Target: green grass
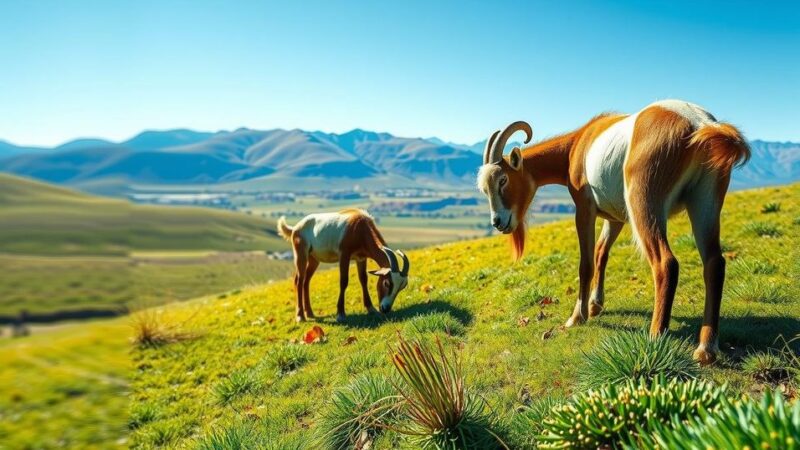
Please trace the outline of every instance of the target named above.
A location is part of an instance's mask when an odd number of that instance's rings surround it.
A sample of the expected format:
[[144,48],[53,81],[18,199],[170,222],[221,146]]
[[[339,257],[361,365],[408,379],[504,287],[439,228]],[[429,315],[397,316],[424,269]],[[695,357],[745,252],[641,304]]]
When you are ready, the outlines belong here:
[[283,250],[287,246],[276,234],[274,221],[225,211],[205,208],[138,205],[122,200],[88,195],[24,178],[0,173],[0,253],[35,255],[108,255],[125,256],[131,251],[152,250],[218,250],[233,251],[256,250]]
[[[144,447],[155,444],[149,429],[179,423],[188,429],[169,438],[167,445],[192,447],[212,431],[235,420],[243,409],[251,410],[259,427],[275,429],[289,439],[318,432],[323,412],[335,392],[366,371],[389,378],[394,370],[387,362],[388,345],[419,316],[452,317],[463,325],[463,333],[446,342],[460,348],[466,385],[484,400],[487,412],[508,422],[535,399],[545,396],[567,397],[580,392],[580,366],[603,339],[642,329],[650,323],[653,289],[649,267],[632,244],[627,226],[612,251],[606,277],[606,311],[578,328],[560,329],[574,307],[578,261],[577,240],[572,222],[566,221],[531,228],[523,261],[512,264],[506,239],[499,237],[436,246],[409,252],[413,264],[409,287],[398,298],[393,313],[383,319],[364,313],[357,279],[353,270],[347,295],[348,320],[341,325],[334,321],[339,272],[323,269],[311,283],[312,302],[320,318],[315,322],[297,325],[294,321],[294,293],[290,280],[248,288],[225,298],[186,303],[175,311],[193,317],[204,334],[201,338],[160,347],[134,350],[134,359],[141,368],[133,375],[134,404],[155,405],[160,417],[130,432],[130,443]],[[800,185],[730,194],[722,216],[722,235],[731,253],[722,310],[720,346],[725,353],[721,363],[699,373],[700,378],[727,384],[732,395],[757,395],[761,390],[737,361],[749,350],[762,351],[773,346],[779,334],[789,339],[800,333],[800,290],[795,280],[800,274],[800,227],[791,224],[800,213],[799,201],[782,201],[781,213],[767,216],[784,233],[766,240],[744,226],[752,220],[752,213],[777,195],[787,199],[800,199]],[[215,401],[214,386],[233,373],[259,365],[265,357],[299,339],[313,323],[322,326],[328,339],[326,343],[303,346],[309,359],[297,369],[270,378],[257,396],[247,392],[224,406]],[[704,306],[703,269],[697,250],[687,245],[673,247],[681,264],[680,282],[674,304],[670,336],[696,344]],[[684,214],[670,221],[669,239],[692,233]],[[740,261],[763,261],[778,270],[737,269]],[[736,289],[773,299],[771,285],[782,294],[780,302],[754,301]],[[390,448],[397,437],[391,433],[376,438],[373,448]],[[512,431],[509,445],[523,444]],[[557,300],[540,306],[543,295]],[[524,326],[519,320],[522,315],[531,318]],[[357,340],[343,346],[350,336]],[[549,339],[541,339],[550,330]]]

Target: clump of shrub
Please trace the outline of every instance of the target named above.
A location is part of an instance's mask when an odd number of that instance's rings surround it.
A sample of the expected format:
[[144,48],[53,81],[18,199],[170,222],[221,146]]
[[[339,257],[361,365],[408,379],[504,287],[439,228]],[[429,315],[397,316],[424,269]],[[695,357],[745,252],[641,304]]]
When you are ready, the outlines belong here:
[[283,375],[298,369],[308,362],[310,358],[306,346],[294,344],[286,344],[273,349],[267,356],[264,361],[267,366],[276,370],[278,375]]
[[771,223],[765,222],[751,222],[745,225],[744,230],[748,232],[756,235],[760,237],[780,237],[782,233],[779,228],[775,225]]
[[419,315],[407,322],[403,329],[405,336],[412,336],[427,333],[443,333],[449,336],[462,336],[465,332],[465,327],[460,321],[447,312],[434,312],[426,314]]
[[236,398],[249,393],[257,392],[262,386],[262,381],[258,375],[257,371],[253,369],[248,369],[240,371],[234,372],[219,382],[214,388],[214,392],[218,402],[222,404],[227,404]]
[[761,213],[766,214],[779,212],[781,208],[781,204],[777,202],[770,202],[768,203],[767,203],[762,206]]
[[355,448],[364,448],[385,430],[387,425],[394,423],[397,419],[398,411],[394,406],[399,399],[398,395],[394,387],[385,376],[372,373],[368,373],[357,378],[348,385],[334,393],[331,400],[323,411],[319,423],[319,428],[322,432],[319,437],[319,444],[324,448],[340,450]]
[[155,308],[148,308],[137,311],[131,315],[131,326],[133,331],[132,342],[141,347],[154,347],[186,340],[196,337],[196,333],[190,331],[184,330],[184,323],[176,323],[174,318],[168,316],[163,310]]
[[581,387],[585,389],[596,388],[608,383],[613,384],[633,379],[652,379],[659,375],[672,379],[684,380],[696,378],[699,373],[699,365],[691,358],[691,348],[687,341],[667,335],[652,337],[644,332],[621,332],[606,337],[591,351],[584,356],[584,360],[578,369],[578,377]]
[[723,400],[721,406],[709,408],[702,406],[696,416],[689,417],[680,422],[662,423],[650,418],[642,428],[648,430],[646,434],[639,430],[643,448],[692,449],[701,448],[774,449],[797,449],[800,445],[800,402],[795,401],[793,405],[789,405],[778,391],[766,393],[760,402],[749,399],[738,401]]
[[674,379],[667,381],[665,377],[661,376],[651,380],[628,381],[621,384],[608,384],[599,389],[576,394],[564,405],[552,408],[549,415],[543,422],[543,432],[537,437],[539,448],[578,448],[582,449],[615,448],[625,443],[639,449],[637,442],[656,424],[686,420],[701,410],[717,411],[724,398],[724,388],[717,388],[699,380],[681,381]]

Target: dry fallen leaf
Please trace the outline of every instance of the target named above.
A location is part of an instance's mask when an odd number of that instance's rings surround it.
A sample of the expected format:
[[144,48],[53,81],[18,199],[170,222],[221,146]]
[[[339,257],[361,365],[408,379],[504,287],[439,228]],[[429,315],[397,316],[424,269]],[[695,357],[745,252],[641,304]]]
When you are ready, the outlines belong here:
[[545,340],[552,338],[554,334],[555,327],[552,327],[547,331],[542,334],[542,339]]
[[529,324],[530,320],[530,318],[528,317],[520,317],[518,320],[518,326],[523,327],[527,326]]
[[358,341],[357,337],[352,335],[350,336],[348,336],[342,343],[343,347],[344,346],[350,345]]
[[320,342],[324,336],[324,331],[319,325],[315,325],[305,333],[303,340],[306,344],[310,344]]
[[545,315],[544,311],[540,311],[537,315],[536,320],[539,321],[540,321],[546,318],[546,313]]
[[548,305],[554,303],[554,302],[553,298],[549,296],[544,296],[546,297],[542,297],[539,302],[539,305],[542,306]]
[[420,287],[420,291],[424,293],[430,293],[434,288],[434,286],[430,284],[425,284]]
[[726,259],[730,259],[732,260],[737,258],[738,257],[738,253],[734,251],[727,251],[729,252],[724,252],[723,255]]
[[572,286],[568,286],[565,291],[565,295],[569,296],[574,294],[574,289]]

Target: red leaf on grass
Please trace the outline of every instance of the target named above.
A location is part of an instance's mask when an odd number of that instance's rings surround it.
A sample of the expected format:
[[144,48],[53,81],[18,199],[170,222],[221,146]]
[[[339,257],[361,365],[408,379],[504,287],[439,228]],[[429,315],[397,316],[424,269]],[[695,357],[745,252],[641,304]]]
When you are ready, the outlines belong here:
[[545,296],[540,299],[539,305],[542,306],[548,305],[554,303],[553,298],[549,296]]
[[306,344],[310,344],[321,341],[324,336],[324,331],[319,325],[315,325],[305,333],[303,340]]

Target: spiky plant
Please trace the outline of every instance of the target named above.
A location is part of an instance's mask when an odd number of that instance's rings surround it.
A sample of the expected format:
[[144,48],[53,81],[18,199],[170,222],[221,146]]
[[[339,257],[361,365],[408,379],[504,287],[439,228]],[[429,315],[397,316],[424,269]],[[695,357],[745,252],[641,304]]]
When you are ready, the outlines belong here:
[[593,350],[586,354],[578,370],[578,378],[580,386],[585,389],[594,388],[610,383],[617,383],[643,378],[652,379],[661,374],[669,379],[693,379],[699,375],[699,366],[691,357],[691,348],[687,341],[667,335],[652,337],[644,332],[622,332],[605,337]]
[[480,398],[467,392],[461,363],[455,352],[447,354],[437,336],[433,349],[419,340],[407,341],[399,335],[399,343],[392,353],[392,361],[401,379],[397,389],[403,400],[403,412],[410,423],[406,426],[397,426],[397,431],[409,437],[415,446],[425,449],[488,449],[500,447],[501,441],[492,429],[498,426],[497,421],[489,414],[486,404]]
[[576,394],[564,405],[552,408],[548,418],[543,421],[543,432],[537,437],[539,448],[569,448],[590,449],[616,447],[624,443],[636,443],[648,430],[639,425],[643,423],[649,425],[684,420],[696,414],[702,408],[711,411],[717,410],[724,396],[724,388],[717,388],[699,380],[681,381],[673,379],[668,382],[662,375],[653,380],[628,381],[621,384],[610,384],[598,389]]
[[335,392],[321,415],[318,425],[319,436],[318,441],[321,447],[340,450],[355,448],[364,448],[397,419],[399,411],[396,405],[399,398],[393,386],[383,374],[367,373],[357,378],[343,388]]
[[768,203],[767,203],[762,206],[761,213],[766,214],[779,212],[781,208],[781,204],[777,202],[770,202]]
[[800,448],[800,402],[795,401],[793,405],[787,403],[779,391],[765,393],[760,402],[749,399],[735,401],[723,400],[722,404],[714,408],[701,407],[697,415],[683,420],[664,423],[650,418],[642,428],[647,432],[639,431],[641,440],[637,446],[632,445],[628,448],[664,448],[681,450],[730,449],[782,449],[791,450]]
[[258,429],[250,422],[237,422],[223,426],[217,426],[201,439],[197,446],[197,450],[244,450],[256,447],[261,437]]
[[729,288],[729,292],[732,297],[745,302],[777,304],[784,303],[790,300],[783,287],[773,282],[765,281],[760,279],[756,279],[749,282],[741,282]]

